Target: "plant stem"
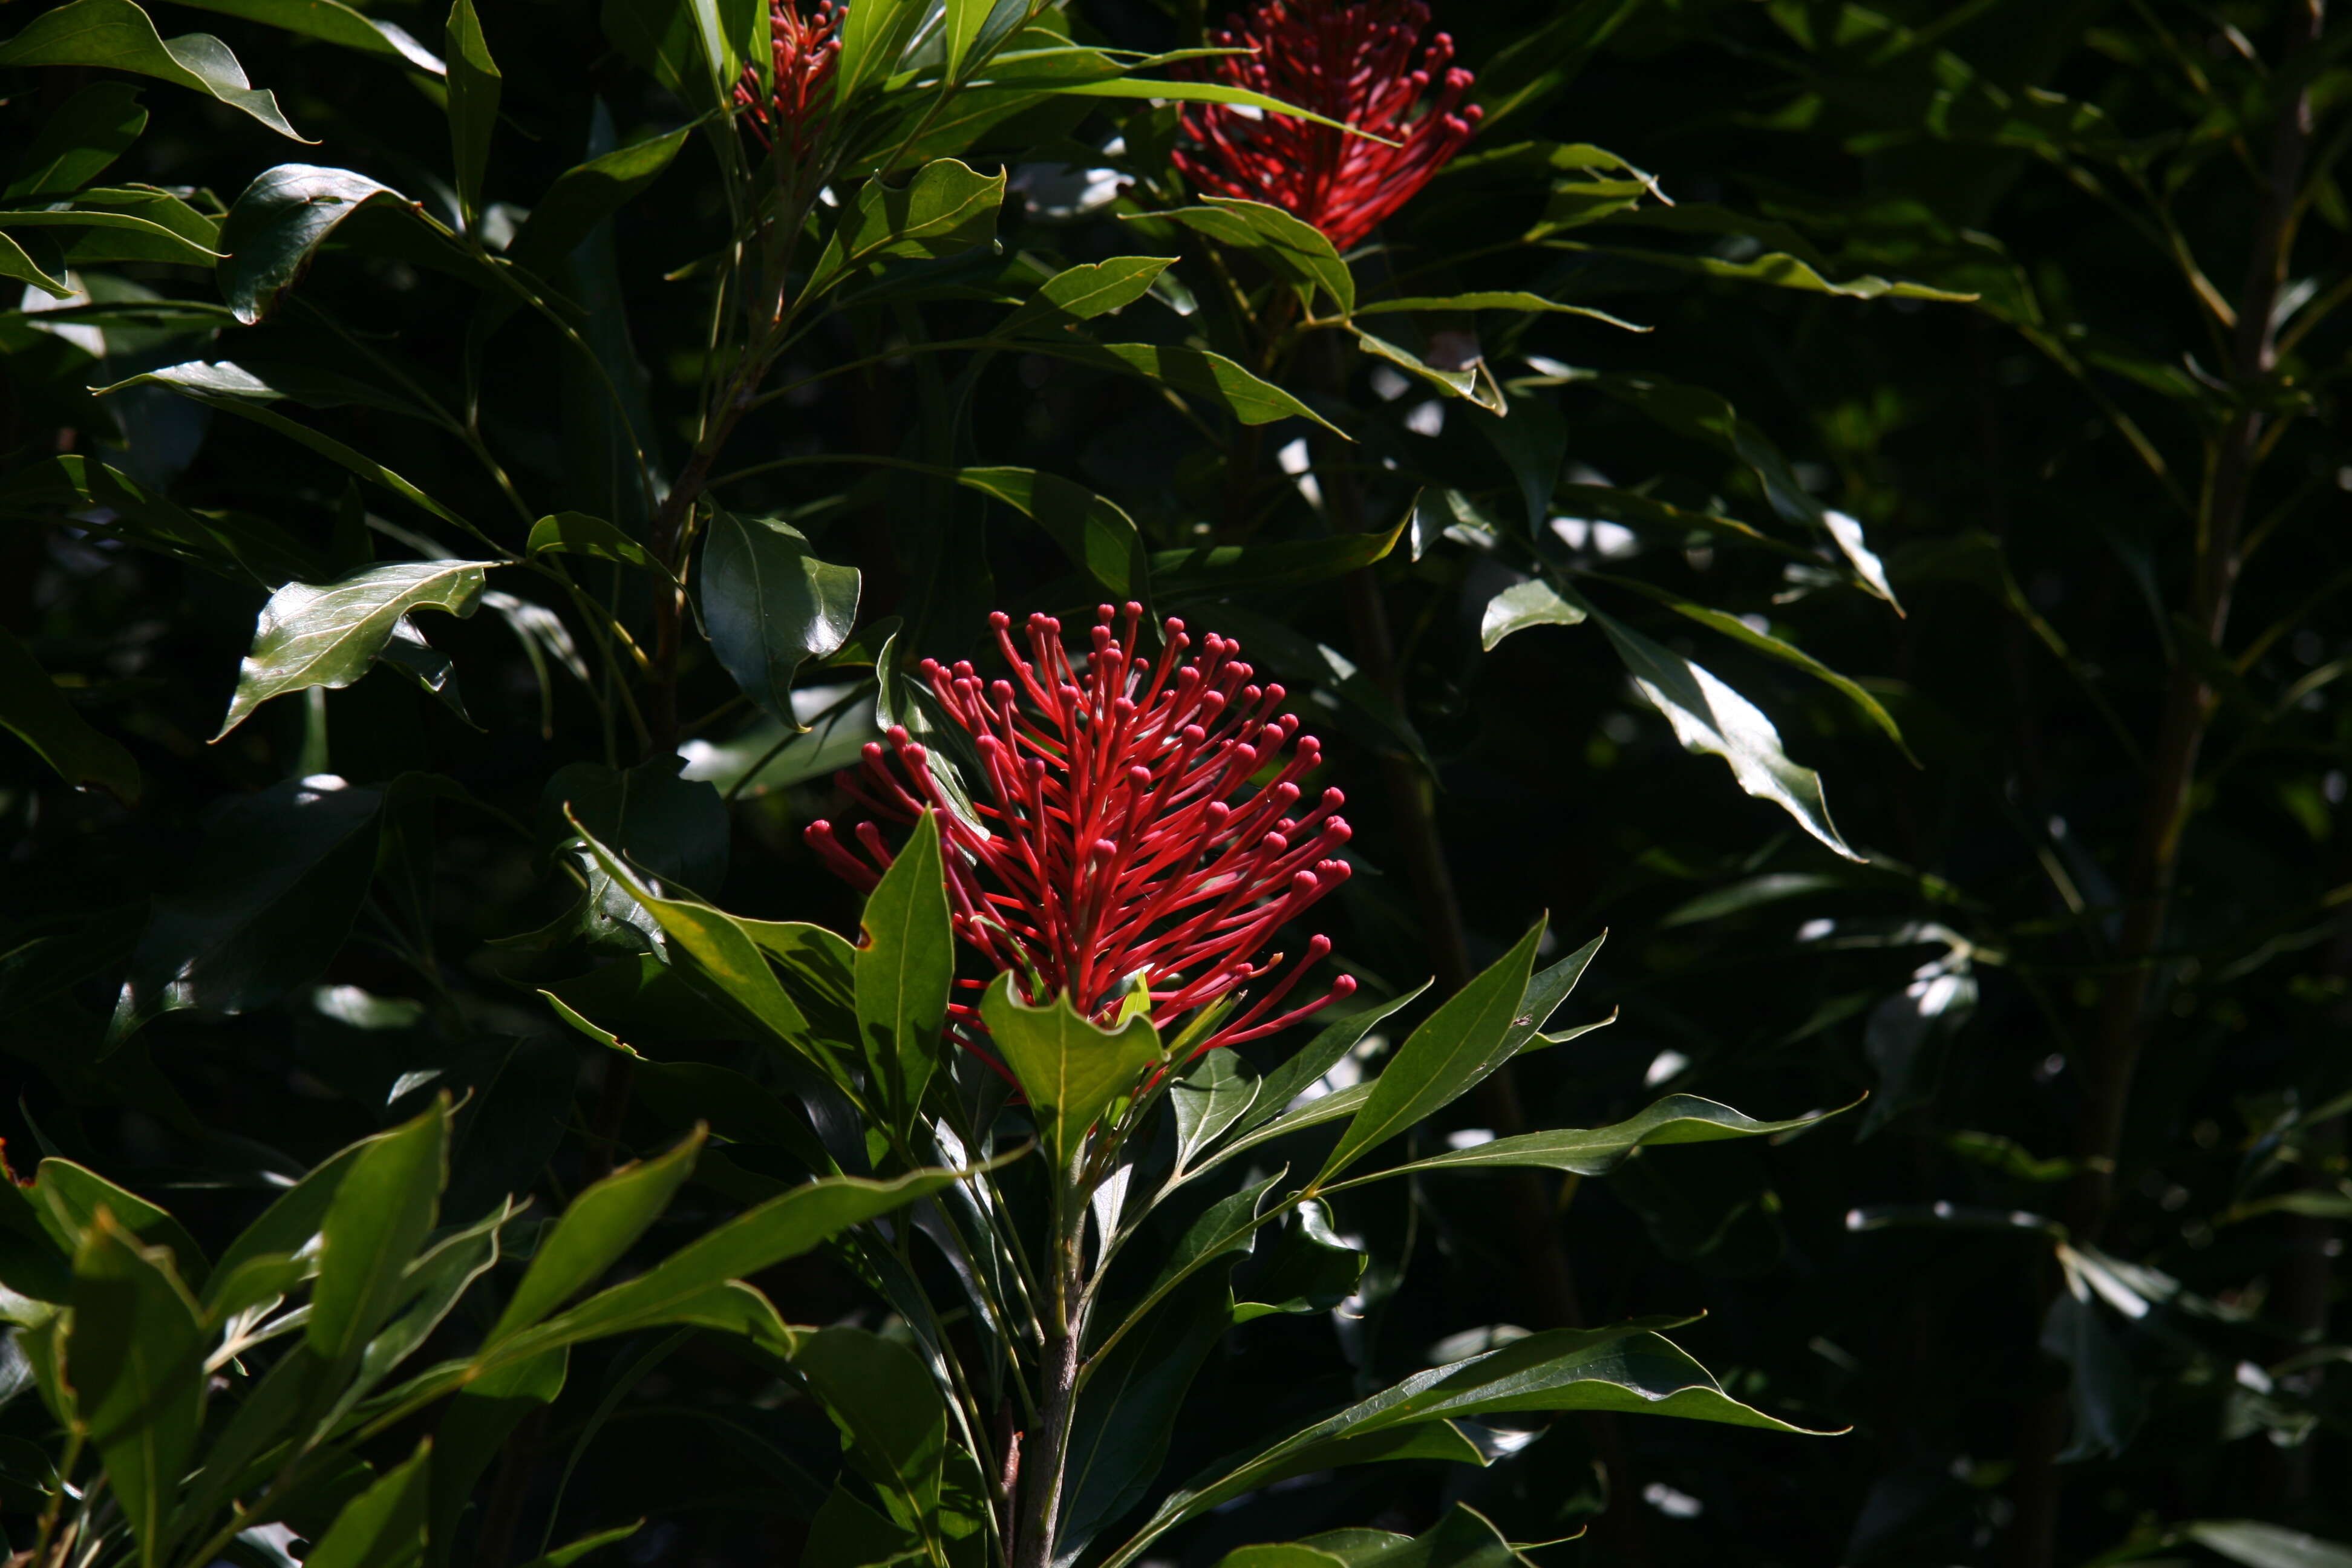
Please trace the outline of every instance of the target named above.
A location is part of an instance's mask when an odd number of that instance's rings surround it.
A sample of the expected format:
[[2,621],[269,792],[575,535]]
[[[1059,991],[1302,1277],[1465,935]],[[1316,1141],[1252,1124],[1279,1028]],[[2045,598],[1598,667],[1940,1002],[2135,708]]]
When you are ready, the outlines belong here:
[[[2110,1219],[2134,1080],[2150,1031],[2146,1005],[2169,916],[2181,837],[2190,814],[2199,758],[2216,696],[2185,652],[2168,670],[2145,794],[2123,880],[2126,903],[2116,953],[2125,967],[2104,989],[2095,1031],[2080,1064],[2082,1087],[2074,1142],[2075,1168],[2063,1212],[2069,1233],[2079,1244],[2097,1244]],[[2313,124],[2309,89],[2299,83],[2276,107],[2263,205],[2237,302],[2231,347],[2233,381],[2248,394],[2273,370],[2277,357],[2276,304],[2285,278]],[[2242,555],[2243,522],[2263,446],[2265,416],[2250,405],[2231,418],[2209,472],[2183,616],[2211,647],[2222,647]],[[2065,1424],[2063,1387],[2031,1403],[2020,1435],[2014,1562],[2021,1568],[2049,1568],[2055,1561],[2060,1487],[2055,1458]],[[2292,79],[2321,34],[2325,0],[2304,0],[2289,16],[2286,44],[2273,80]],[[2055,1268],[2045,1269],[2045,1299],[2056,1289]]]
[[1068,1439],[1075,1410],[1086,1316],[1083,1306],[1083,1238],[1087,1205],[1074,1172],[1064,1172],[1056,1196],[1055,1274],[1047,1338],[1040,1362],[1041,1395],[1035,1444],[1024,1447],[1022,1467],[1022,1512],[1012,1556],[1014,1568],[1052,1568]]

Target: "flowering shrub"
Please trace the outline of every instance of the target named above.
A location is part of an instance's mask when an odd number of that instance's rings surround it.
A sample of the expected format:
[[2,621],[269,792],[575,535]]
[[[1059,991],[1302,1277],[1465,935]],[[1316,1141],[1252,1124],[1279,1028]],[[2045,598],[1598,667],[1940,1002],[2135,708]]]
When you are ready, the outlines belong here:
[[1455,1568],[1565,1563],[2327,1561],[2343,1438],[2343,779],[2341,153],[2352,76],[2320,7],[1721,6],[1247,0],[1230,17],[1082,0],[543,0],[532,5],[24,0],[0,58],[0,1555],[10,1568],[551,1568],[594,1560],[852,1568]]

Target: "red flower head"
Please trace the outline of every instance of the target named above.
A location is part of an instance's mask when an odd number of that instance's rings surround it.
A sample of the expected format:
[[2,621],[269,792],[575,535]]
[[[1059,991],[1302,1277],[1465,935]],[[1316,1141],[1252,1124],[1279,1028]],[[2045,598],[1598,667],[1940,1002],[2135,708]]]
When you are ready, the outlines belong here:
[[1213,43],[1255,52],[1218,58],[1195,69],[1215,81],[1253,89],[1400,143],[1394,147],[1292,117],[1213,104],[1187,104],[1182,125],[1196,146],[1176,150],[1172,161],[1195,187],[1208,194],[1271,204],[1319,228],[1339,250],[1352,247],[1423,187],[1468,140],[1482,110],[1459,105],[1474,79],[1468,71],[1452,67],[1453,41],[1442,31],[1422,40],[1431,16],[1422,0],[1268,0],[1252,21],[1234,15]]
[[793,0],[770,0],[771,40],[774,87],[772,96],[762,102],[757,71],[748,66],[733,92],[735,103],[746,110],[753,134],[771,151],[783,151],[795,164],[803,163],[822,134],[832,102],[834,69],[841,47],[838,34],[843,7],[834,0],[819,0],[804,23]]
[[[877,816],[908,823],[928,808],[940,826],[954,931],[1039,1001],[1058,994],[1100,1023],[1114,1018],[1136,975],[1148,986],[1154,1022],[1171,1041],[1213,1005],[1221,1009],[1187,1057],[1265,1036],[1354,991],[1346,975],[1311,1003],[1277,1012],[1303,974],[1330,951],[1328,939],[1315,935],[1298,961],[1250,1000],[1239,994],[1284,966],[1283,954],[1251,962],[1278,928],[1343,882],[1350,868],[1332,856],[1350,837],[1337,788],[1296,817],[1301,779],[1319,764],[1319,743],[1279,710],[1285,688],[1254,683],[1236,642],[1210,634],[1193,659],[1182,621],[1167,619],[1157,660],[1136,654],[1140,605],[1100,606],[1082,672],[1064,650],[1057,619],[1031,616],[1024,658],[1002,612],[990,618],[1012,679],[982,680],[971,664],[925,661],[920,669],[949,720],[971,735],[981,763],[969,821],[946,797],[921,746],[897,726],[837,782]],[[869,890],[893,858],[873,821],[856,825],[862,860],[821,820],[807,828],[806,840],[833,871]],[[983,1037],[974,1006],[956,1005],[951,1026],[968,1047]]]

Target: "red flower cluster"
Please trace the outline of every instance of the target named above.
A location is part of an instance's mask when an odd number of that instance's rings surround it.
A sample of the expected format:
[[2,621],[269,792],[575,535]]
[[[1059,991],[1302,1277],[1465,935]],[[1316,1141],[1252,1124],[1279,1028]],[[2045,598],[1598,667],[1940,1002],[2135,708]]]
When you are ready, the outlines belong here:
[[807,21],[803,20],[793,0],[770,0],[770,29],[774,87],[771,95],[763,101],[757,70],[748,66],[733,91],[734,101],[746,110],[752,132],[771,152],[781,150],[796,164],[803,161],[822,135],[832,103],[834,71],[841,46],[838,35],[843,7],[834,0],[818,0]]
[[1474,78],[1466,70],[1451,67],[1453,41],[1441,31],[1421,43],[1431,16],[1422,0],[1268,0],[1252,21],[1234,15],[1211,42],[1255,52],[1218,58],[1193,68],[1206,79],[1263,93],[1401,143],[1391,146],[1288,116],[1217,104],[1187,104],[1182,123],[1194,146],[1176,151],[1173,162],[1196,188],[1207,194],[1271,204],[1318,227],[1342,251],[1356,244],[1423,186],[1468,140],[1482,111],[1460,104]]
[[[863,770],[837,774],[839,784],[877,816],[908,823],[928,808],[940,826],[955,932],[1040,1001],[1057,994],[1099,1022],[1110,1022],[1138,974],[1149,989],[1154,1023],[1171,1040],[1206,1007],[1227,1008],[1187,1056],[1265,1036],[1354,991],[1346,975],[1310,1003],[1277,1012],[1303,974],[1331,949],[1327,937],[1313,937],[1299,961],[1245,1005],[1239,992],[1284,966],[1283,954],[1250,962],[1278,928],[1346,880],[1350,868],[1332,856],[1350,837],[1336,788],[1297,817],[1301,779],[1319,765],[1319,744],[1279,709],[1285,688],[1254,683],[1236,642],[1210,634],[1192,660],[1182,622],[1167,619],[1157,660],[1137,654],[1140,605],[1100,606],[1083,671],[1072,664],[1054,617],[1031,616],[1024,658],[1002,612],[990,618],[1012,679],[982,680],[970,663],[920,668],[946,716],[972,736],[981,763],[970,821],[947,800],[921,747],[900,726],[864,750]],[[805,838],[829,868],[868,890],[893,859],[874,821],[856,825],[862,860],[821,820]],[[968,1047],[982,1037],[974,1006],[957,1004],[952,1026]],[[1233,797],[1268,769],[1273,776],[1252,794]]]

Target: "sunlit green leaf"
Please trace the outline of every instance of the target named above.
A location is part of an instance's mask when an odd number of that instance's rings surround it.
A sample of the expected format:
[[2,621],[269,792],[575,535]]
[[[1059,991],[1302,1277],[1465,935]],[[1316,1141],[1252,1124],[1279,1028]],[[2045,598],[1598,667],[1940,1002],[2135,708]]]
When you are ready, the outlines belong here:
[[501,76],[488,51],[471,0],[454,0],[446,23],[447,98],[455,180],[462,210],[470,226],[478,215],[501,93]]
[[1106,1029],[1076,1013],[1067,999],[1057,996],[1034,1006],[1013,993],[1011,974],[1001,974],[991,984],[982,1006],[992,1046],[1022,1085],[1042,1136],[1057,1169],[1066,1169],[1090,1130],[1121,1097],[1138,1087],[1145,1073],[1162,1060],[1160,1040],[1147,1016],[1136,1016],[1116,1030]]
[[527,1270],[487,1338],[492,1342],[539,1321],[605,1273],[660,1216],[691,1172],[706,1139],[698,1127],[665,1154],[618,1169],[575,1197],[537,1249]]
[[1509,1058],[1513,1028],[1545,923],[1539,919],[1512,949],[1432,1014],[1396,1051],[1318,1173],[1316,1185],[1328,1184],[1368,1152],[1470,1090]]
[[108,1482],[131,1528],[142,1565],[150,1568],[167,1561],[176,1493],[199,1436],[205,1385],[204,1339],[195,1306],[173,1270],[168,1250],[143,1247],[102,1210],[86,1233],[74,1260],[73,1321],[67,1349],[79,1411],[105,1465]]
[[1692,1095],[1671,1095],[1653,1103],[1637,1116],[1606,1128],[1553,1130],[1494,1140],[1417,1161],[1378,1173],[1383,1175],[1444,1168],[1538,1167],[1589,1175],[1605,1175],[1642,1145],[1703,1142],[1769,1135],[1812,1126],[1836,1111],[1824,1111],[1780,1121],[1757,1121],[1719,1103]]
[[449,1112],[446,1096],[392,1134],[369,1143],[338,1185],[321,1223],[320,1268],[305,1332],[310,1349],[329,1363],[357,1352],[400,1300],[404,1272],[433,1227],[446,1175]]
[[862,941],[854,956],[855,994],[861,1039],[870,1080],[878,1088],[892,1131],[904,1138],[914,1125],[926,1089],[940,1063],[955,956],[938,827],[932,814],[925,813],[866,901],[861,920]]
[[240,110],[289,139],[304,141],[283,118],[272,92],[252,89],[235,56],[217,37],[197,32],[165,41],[145,12],[130,0],[72,0],[34,17],[23,30],[0,46],[0,67],[53,65],[120,69],[160,79],[206,95]]
[[342,689],[361,678],[385,649],[404,617],[420,609],[435,609],[462,617],[471,614],[481,595],[487,562],[440,561],[386,563],[364,568],[331,584],[289,584],[274,594],[260,614],[251,649],[243,662],[236,689],[216,740],[231,731],[265,700],[306,688]]

